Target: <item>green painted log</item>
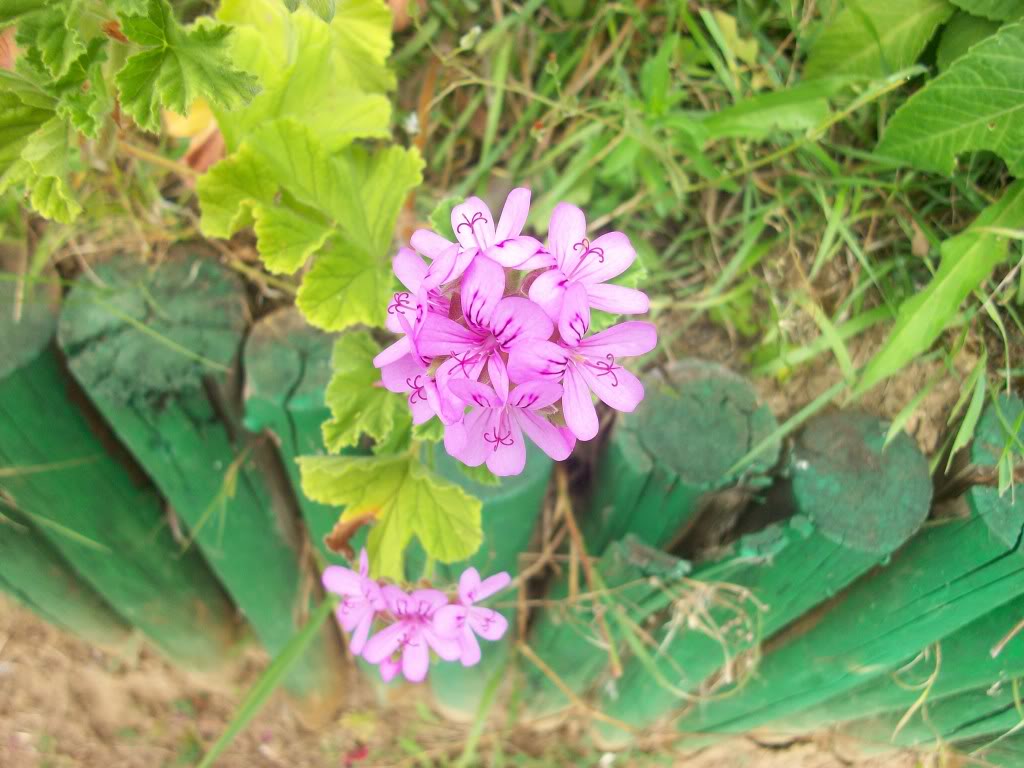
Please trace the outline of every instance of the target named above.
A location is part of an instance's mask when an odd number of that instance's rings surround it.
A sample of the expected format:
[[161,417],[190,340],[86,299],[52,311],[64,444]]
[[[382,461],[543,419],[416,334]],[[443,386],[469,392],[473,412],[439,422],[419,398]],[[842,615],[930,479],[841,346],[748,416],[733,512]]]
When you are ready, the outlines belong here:
[[[519,555],[526,551],[542,508],[552,472],[553,461],[531,444],[528,449],[526,469],[519,476],[503,478],[500,485],[483,485],[472,480],[439,445],[432,451],[435,470],[442,476],[459,485],[483,502],[481,514],[484,541],[477,553],[467,561],[454,564],[438,564],[435,568],[435,585],[455,591],[461,572],[472,565],[485,577],[506,570],[514,579],[519,571]],[[481,642],[483,655],[480,664],[467,669],[456,663],[437,664],[430,673],[430,684],[435,703],[450,719],[467,720],[475,716],[489,681],[509,660],[516,637],[516,611],[514,607],[518,592],[513,590],[492,599],[488,604],[501,612],[509,622],[509,630],[500,642]]]
[[[901,666],[908,657],[1024,593],[1024,556],[1019,547],[1024,520],[1024,498],[999,498],[994,488],[976,488],[969,492],[970,516],[936,521],[928,525],[893,557],[890,567],[854,584],[814,625],[766,655],[756,673],[738,695],[693,706],[676,722],[680,730],[690,733],[738,733],[766,724],[781,728],[788,717],[846,693]],[[993,464],[1008,439],[992,408],[988,407],[979,423],[972,458],[978,464]],[[1024,407],[1020,400],[1003,398],[999,401],[1008,424],[1015,424]]]
[[[675,711],[692,695],[727,696],[735,686],[737,660],[814,607],[826,601],[899,548],[920,527],[930,508],[932,488],[927,461],[908,434],[901,434],[883,451],[888,424],[859,412],[834,412],[814,419],[800,435],[788,460],[792,483],[781,489],[792,497],[786,505],[795,516],[740,538],[727,554],[694,570],[694,584],[678,595],[677,603],[685,607],[655,633],[658,649],[647,658],[632,657],[625,665],[621,679],[603,686],[598,709],[640,730]],[[595,724],[606,747],[620,747],[632,740],[629,733],[606,723]],[[778,508],[764,511],[777,518]]]
[[1021,768],[1024,764],[1024,731],[1019,731],[1006,736],[986,736],[971,740],[956,743],[956,752],[969,757],[964,762],[968,766],[976,764],[985,768]]
[[[170,657],[195,669],[210,669],[222,664],[229,654],[236,632],[234,610],[197,551],[182,553],[167,524],[159,497],[148,484],[133,479],[123,465],[108,452],[87,423],[88,403],[71,401],[82,396],[62,372],[54,340],[57,316],[40,291],[30,289],[18,323],[7,310],[0,313],[0,471],[0,487],[8,504],[17,508],[124,620],[135,626]],[[0,307],[14,307],[10,299],[14,283],[0,283]]]
[[740,476],[730,470],[755,446],[769,436],[778,425],[767,407],[758,405],[754,391],[747,381],[720,365],[700,360],[685,360],[676,364],[664,375],[645,376],[646,399],[634,413],[621,415],[600,458],[593,485],[589,515],[581,522],[589,554],[599,555],[608,543],[632,534],[651,546],[663,546],[684,535],[716,492],[732,487],[746,479],[751,486],[761,483],[762,475],[776,463],[779,451],[778,442],[765,449]]
[[[246,323],[244,287],[236,277],[189,247],[177,247],[155,268],[126,257],[102,264],[94,270],[104,289],[79,281],[69,295],[59,322],[59,338],[75,377],[187,526],[190,539],[201,551],[270,654],[278,654],[301,626],[317,581],[300,556],[299,534],[289,501],[271,481],[273,466],[262,458],[259,441],[249,439],[233,420],[231,377]],[[321,702],[329,706],[337,698],[339,651],[327,630],[293,669],[288,682],[289,689],[305,698],[312,713]]]
[[996,656],[992,655],[993,649],[1024,617],[1024,597],[1018,597],[941,640],[937,645],[922,651],[906,661],[891,675],[882,676],[840,697],[824,702],[818,707],[787,719],[783,725],[785,733],[800,733],[812,731],[827,725],[898,712],[900,717],[924,695],[929,702],[939,701],[949,696],[995,685],[1007,686],[1013,678],[1024,676],[1024,637],[1006,644]]
[[0,590],[7,593],[46,620],[71,632],[101,647],[117,651],[128,647],[132,635],[131,629],[88,584],[75,574],[58,552],[25,520],[6,508],[0,520]]
[[245,427],[253,432],[269,431],[273,436],[299,505],[309,538],[325,563],[350,566],[347,559],[329,549],[323,541],[339,518],[340,509],[310,500],[302,493],[300,475],[295,459],[299,456],[324,454],[321,426],[331,415],[323,400],[331,374],[331,357],[334,340],[331,336],[310,326],[296,309],[288,307],[276,311],[262,319],[255,325],[245,345],[244,364]]
[[[653,547],[663,547],[679,539],[704,514],[700,524],[714,530],[719,493],[745,483],[751,486],[764,485],[764,473],[778,461],[779,443],[771,444],[742,475],[730,472],[752,447],[761,443],[777,426],[769,409],[758,405],[754,391],[744,379],[716,364],[691,359],[674,365],[668,373],[645,378],[646,398],[635,413],[621,416],[602,455],[595,476],[588,513],[581,522],[587,552],[591,557],[604,551],[608,543],[628,536]],[[531,631],[530,646],[577,696],[589,689],[608,659],[608,653],[580,640],[580,633],[572,628],[576,611],[562,604],[568,594],[568,582],[564,577],[553,582],[547,593],[553,607],[540,612]],[[571,705],[569,699],[549,677],[532,665],[525,668],[529,692],[526,705],[530,717],[546,717]],[[662,601],[667,590],[660,586],[645,595],[648,600]],[[720,527],[725,528],[735,520],[730,513]],[[578,661],[583,654],[589,658],[585,664]]]

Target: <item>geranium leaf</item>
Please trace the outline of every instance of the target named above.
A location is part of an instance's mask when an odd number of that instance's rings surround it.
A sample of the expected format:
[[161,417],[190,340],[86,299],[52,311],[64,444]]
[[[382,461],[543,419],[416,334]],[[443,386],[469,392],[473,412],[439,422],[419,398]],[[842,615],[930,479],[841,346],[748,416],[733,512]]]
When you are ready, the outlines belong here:
[[33,48],[38,52],[39,59],[53,78],[57,79],[63,77],[75,61],[86,52],[86,46],[79,33],[82,24],[83,8],[83,0],[57,0],[46,5],[45,11],[33,14],[20,25],[17,38],[20,45]]
[[443,480],[427,470],[414,457],[404,455],[388,457],[299,457],[303,490],[309,498],[322,503],[345,507],[343,521],[371,515],[377,520],[366,541],[374,576],[400,581],[404,578],[402,553],[412,536],[416,536],[429,556],[442,563],[458,562],[472,555],[478,548],[482,539],[481,522],[481,503],[458,486]]
[[322,247],[334,229],[323,216],[312,210],[283,203],[256,205],[252,208],[259,253],[269,271],[280,274],[291,274],[301,268],[312,255]]
[[270,172],[255,153],[248,147],[238,152],[216,164],[197,181],[197,190],[201,204],[201,228],[208,237],[228,238],[239,230],[253,223],[251,208],[255,203],[270,202],[277,190],[277,186],[270,176]]
[[373,366],[373,358],[381,349],[365,331],[343,334],[335,344],[332,361],[333,375],[325,394],[326,405],[331,410],[331,419],[323,424],[324,442],[329,451],[336,452],[343,448],[356,445],[364,433],[379,442],[387,439],[396,425],[402,421],[409,422],[409,409],[405,398],[380,386],[380,371]]
[[857,0],[850,3],[827,24],[814,42],[805,69],[805,77],[810,78],[841,75],[856,75],[875,77],[891,74],[914,63],[941,24],[951,16],[955,9],[947,0]]
[[177,24],[167,0],[150,0],[146,16],[122,16],[122,31],[128,39],[143,46],[144,50],[131,56],[115,78],[120,95],[122,109],[132,117],[141,128],[155,132],[160,128],[160,106],[179,114],[186,114],[195,97],[202,96],[211,103],[229,109],[248,103],[259,90],[256,77],[235,69],[227,53],[231,28],[202,19],[186,28]]
[[329,28],[334,39],[333,51],[337,69],[347,81],[357,84],[362,90],[380,92],[394,90],[396,83],[395,76],[386,63],[392,49],[392,17],[388,4],[383,0],[344,0],[338,6]]
[[305,276],[298,292],[297,305],[311,324],[328,331],[336,331],[360,324],[381,326],[391,284],[390,278],[382,269],[378,259],[373,258],[362,245],[339,237],[331,240],[318,256],[309,272]]
[[1019,0],[951,0],[955,5],[971,14],[992,20],[1002,21],[1020,20],[1024,15],[1024,11]]
[[1024,24],[1006,25],[994,35],[978,43],[907,101],[893,116],[877,149],[879,154],[900,159],[920,169],[952,175],[959,154],[973,150],[990,150],[1003,157],[1013,175],[1020,175],[1024,167],[1024,83],[1008,74],[1024,68]]

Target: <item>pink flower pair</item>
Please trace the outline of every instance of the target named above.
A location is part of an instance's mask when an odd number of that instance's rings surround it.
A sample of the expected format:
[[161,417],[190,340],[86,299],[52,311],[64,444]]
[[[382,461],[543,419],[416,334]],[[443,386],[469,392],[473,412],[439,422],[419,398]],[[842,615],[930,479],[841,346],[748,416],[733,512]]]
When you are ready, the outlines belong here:
[[559,204],[552,213],[546,245],[522,233],[529,210],[530,190],[517,188],[510,193],[496,226],[489,208],[478,198],[470,198],[452,210],[454,243],[429,230],[417,230],[410,240],[415,251],[403,247],[393,261],[395,272],[406,290],[396,293],[388,306],[388,327],[403,336],[374,359],[387,389],[406,394],[416,424],[438,417],[445,426],[445,446],[448,453],[470,466],[485,465],[497,475],[514,475],[524,470],[526,453],[524,433],[556,461],[567,458],[578,440],[591,440],[599,430],[593,395],[617,410],[632,412],[645,395],[641,382],[621,365],[621,358],[649,353],[658,343],[654,324],[633,321],[590,335],[592,308],[621,315],[647,312],[649,301],[644,292],[607,282],[626,271],[637,257],[625,234],[614,232],[589,240],[583,211],[566,203]]
[[[508,622],[499,612],[475,604],[504,589],[511,581],[509,573],[501,572],[482,581],[475,567],[466,569],[460,577],[457,603],[450,603],[447,595],[439,590],[422,589],[407,593],[393,585],[379,583],[369,577],[367,552],[362,550],[359,571],[339,566],[329,566],[324,570],[323,583],[327,590],[342,597],[335,614],[343,630],[350,634],[349,646],[352,653],[379,667],[382,678],[389,682],[400,672],[410,682],[421,682],[427,676],[431,649],[444,661],[460,661],[465,666],[473,666],[482,659],[478,636],[490,641],[499,640],[507,630]],[[390,623],[370,637],[370,632],[376,618]]]

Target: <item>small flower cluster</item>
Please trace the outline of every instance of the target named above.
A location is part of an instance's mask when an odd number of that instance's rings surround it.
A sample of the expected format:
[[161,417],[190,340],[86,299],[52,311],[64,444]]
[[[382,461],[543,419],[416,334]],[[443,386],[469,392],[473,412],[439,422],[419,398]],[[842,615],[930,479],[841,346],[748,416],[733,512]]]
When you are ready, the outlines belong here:
[[[481,652],[478,637],[491,641],[499,640],[507,630],[507,620],[498,612],[477,604],[507,587],[511,580],[508,573],[502,572],[482,580],[476,568],[468,568],[460,577],[457,601],[451,604],[446,594],[436,589],[421,589],[407,593],[393,585],[380,583],[369,577],[367,552],[362,550],[358,572],[339,566],[329,566],[324,570],[323,583],[326,589],[342,597],[336,613],[340,625],[350,636],[349,646],[352,653],[379,667],[381,678],[391,681],[400,671],[407,680],[418,683],[424,680],[428,671],[431,649],[444,661],[460,661],[465,666],[473,666],[481,660]],[[371,636],[374,620],[382,620],[389,623]]]
[[592,308],[616,314],[638,314],[648,311],[649,299],[642,291],[608,283],[631,266],[637,255],[623,232],[610,232],[590,241],[581,209],[562,202],[552,212],[546,244],[522,233],[529,210],[531,191],[520,188],[510,192],[497,224],[485,203],[474,196],[452,209],[454,243],[429,230],[416,230],[411,239],[412,248],[401,248],[392,265],[405,290],[394,294],[387,308],[387,328],[403,336],[374,359],[387,389],[405,394],[417,425],[437,416],[445,426],[445,447],[449,454],[470,466],[485,464],[497,476],[520,474],[525,466],[524,432],[554,460],[566,459],[578,440],[591,440],[600,428],[592,394],[614,409],[631,412],[645,396],[641,382],[621,365],[621,358],[649,353],[657,343],[653,323],[629,321],[590,336]]

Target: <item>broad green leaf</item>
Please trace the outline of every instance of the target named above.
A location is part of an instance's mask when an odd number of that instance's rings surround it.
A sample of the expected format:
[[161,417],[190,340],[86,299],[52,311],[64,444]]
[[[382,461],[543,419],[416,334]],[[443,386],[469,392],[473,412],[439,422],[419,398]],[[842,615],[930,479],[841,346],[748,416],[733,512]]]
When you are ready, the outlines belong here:
[[1007,258],[1009,246],[1007,237],[986,229],[997,228],[1024,228],[1024,181],[1017,181],[1008,188],[1001,199],[984,210],[967,230],[942,243],[940,267],[925,288],[901,304],[895,324],[882,348],[867,365],[856,388],[855,394],[863,393],[893,374],[929,348],[955,316],[964,300],[990,276],[994,268]]
[[0,179],[0,195],[14,185],[22,185],[28,190],[30,206],[44,217],[64,223],[71,223],[81,213],[82,208],[73,195],[68,180],[73,149],[70,143],[68,126],[60,118],[52,117],[25,138],[19,157],[7,167]]
[[322,247],[334,229],[320,213],[281,202],[253,206],[254,228],[257,237],[259,253],[268,271],[280,274],[292,274],[302,267],[311,256]]
[[24,17],[46,8],[46,0],[0,0],[0,28],[6,27]]
[[331,413],[331,419],[322,424],[324,443],[329,451],[336,452],[343,448],[356,445],[363,433],[379,441],[386,440],[399,420],[408,420],[409,408],[404,397],[380,386],[381,373],[373,364],[373,359],[381,349],[365,331],[346,333],[337,340],[333,352],[333,375],[325,393],[325,402]]
[[257,203],[271,201],[277,190],[277,186],[270,176],[270,172],[251,148],[243,147],[240,151],[214,165],[209,171],[199,178],[196,186],[201,204],[201,229],[206,236],[228,238],[241,229],[253,224],[252,206]]
[[878,77],[893,73],[914,63],[927,45],[938,27],[950,17],[955,9],[947,0],[848,0],[846,6],[824,29],[814,42],[805,69],[805,77],[810,78],[840,75],[859,75],[867,77]]
[[966,53],[972,46],[995,33],[1001,27],[1000,23],[968,14],[963,12],[958,12],[944,28],[936,54],[936,62],[940,71],[946,71],[952,63]]
[[78,131],[93,139],[98,137],[101,126],[113,107],[113,96],[110,91],[103,70],[103,65],[106,59],[106,46],[104,40],[97,38],[90,42],[88,50],[70,66],[66,75],[52,85],[51,91],[57,96],[56,110],[58,115],[67,121]]
[[297,305],[311,324],[324,330],[336,331],[360,324],[381,327],[392,280],[382,266],[381,259],[372,257],[361,245],[337,237],[328,243],[304,278],[297,295]]
[[830,113],[828,99],[847,83],[843,80],[824,79],[817,81],[803,83],[781,90],[750,97],[708,116],[703,122],[709,140],[731,137],[758,139],[780,132],[803,131],[816,127],[828,119]]
[[228,55],[229,27],[201,19],[188,27],[181,27],[176,21],[167,0],[149,0],[147,16],[122,16],[122,31],[130,40],[143,46],[144,50],[131,56],[115,78],[120,95],[122,109],[143,129],[155,132],[160,129],[160,108],[164,107],[182,115],[186,114],[195,98],[201,95],[212,104],[231,109],[249,102],[258,91],[256,77],[235,69]]
[[326,22],[330,22],[334,17],[336,10],[336,4],[335,0],[285,0],[285,4],[290,11],[294,11],[303,5],[307,6],[318,16]]
[[388,4],[383,0],[339,0],[330,28],[334,43],[332,51],[335,59],[335,66],[346,82],[352,82],[365,91],[383,92],[393,90],[396,84],[395,76],[386,63],[392,49],[392,17]]
[[368,137],[385,138],[389,135],[390,103],[383,95],[371,92],[364,84],[353,80],[349,71],[338,66],[335,48],[338,43],[328,26],[306,8],[290,15],[278,0],[256,0],[244,2],[229,0],[222,5],[218,17],[236,27],[232,45],[232,57],[241,66],[259,76],[263,90],[247,108],[218,112],[218,122],[229,150],[235,149],[254,131],[280,118],[290,117],[300,122],[329,153],[340,149],[356,138]]
[[971,150],[990,150],[1004,158],[1014,176],[1024,171],[1024,82],[1014,74],[1024,70],[1024,24],[1006,25],[996,34],[980,42],[906,102],[893,116],[877,149],[878,154],[900,159],[917,168],[950,175],[955,169],[958,155]]
[[1001,21],[1011,21],[1020,20],[1024,15],[1024,8],[1019,0],[951,0],[954,5],[971,14],[992,20]]
[[414,535],[418,538],[427,555],[442,563],[458,562],[472,555],[481,544],[481,503],[459,487],[436,476],[409,455],[387,457],[299,457],[303,491],[310,498],[321,503],[346,507],[340,519],[345,522],[372,514],[376,522],[367,539],[367,545],[374,576],[402,581],[404,549]]
[[14,93],[0,91],[0,174],[20,157],[29,137],[54,115],[52,111],[24,104]]
[[735,17],[719,10],[713,10],[711,14],[721,33],[722,39],[730,53],[748,65],[756,65],[758,50],[757,40],[752,37],[745,38],[740,35]]
[[35,48],[42,63],[53,78],[57,79],[66,75],[72,64],[86,52],[86,46],[80,35],[85,10],[83,0],[57,0],[47,4],[45,12],[31,15],[19,28],[18,41],[21,46]]

